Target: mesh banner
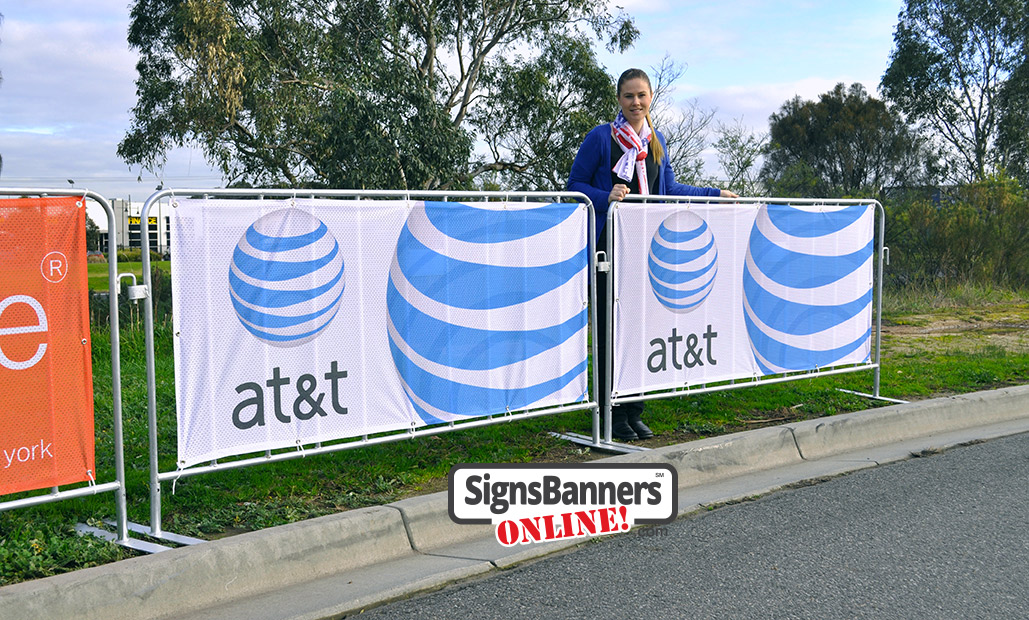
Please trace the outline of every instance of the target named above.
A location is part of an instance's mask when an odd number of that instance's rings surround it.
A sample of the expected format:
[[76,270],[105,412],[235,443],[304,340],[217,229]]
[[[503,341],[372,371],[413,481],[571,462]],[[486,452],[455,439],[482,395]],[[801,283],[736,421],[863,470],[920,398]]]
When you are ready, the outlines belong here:
[[4,272],[0,282],[0,494],[94,480],[94,431],[91,356],[88,310],[85,229],[85,212],[79,197],[0,199],[0,252]]
[[614,262],[614,397],[729,380],[868,362],[871,347],[874,209],[872,205],[835,206],[761,205],[700,205],[623,203],[611,211],[615,219]]
[[588,210],[579,204],[433,202],[311,199],[273,200],[178,200],[172,203],[172,272],[179,466],[184,467],[220,457],[584,401],[587,390]]

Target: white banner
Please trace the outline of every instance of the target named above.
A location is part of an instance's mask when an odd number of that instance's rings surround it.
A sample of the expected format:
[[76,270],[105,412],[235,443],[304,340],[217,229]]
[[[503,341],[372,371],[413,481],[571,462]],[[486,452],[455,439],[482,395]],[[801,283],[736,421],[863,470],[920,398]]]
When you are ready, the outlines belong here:
[[872,205],[832,206],[780,205],[701,205],[621,203],[610,211],[614,226],[614,362],[613,392],[616,397],[714,382],[869,362],[871,344],[874,212]]
[[583,401],[587,391],[588,209],[578,204],[309,200],[176,200],[172,221],[172,273],[179,467],[226,456]]

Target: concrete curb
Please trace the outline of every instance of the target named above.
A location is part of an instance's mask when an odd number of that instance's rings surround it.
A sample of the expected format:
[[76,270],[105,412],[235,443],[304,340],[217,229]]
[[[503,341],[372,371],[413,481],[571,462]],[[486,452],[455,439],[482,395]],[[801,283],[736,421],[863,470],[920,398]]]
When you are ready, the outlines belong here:
[[281,588],[346,570],[351,570],[413,554],[400,514],[394,509],[379,506],[350,511],[227,538],[37,580],[0,588],[0,618],[75,618],[85,620],[115,620],[158,617],[171,611],[183,613]]
[[490,525],[458,525],[450,519],[448,509],[448,492],[440,492],[432,494],[408,498],[387,505],[398,510],[403,517],[412,549],[419,552],[429,552],[452,545],[492,537],[494,528]]
[[795,436],[799,453],[805,460],[816,460],[848,452],[904,441],[916,437],[994,424],[1029,416],[1029,385],[903,404],[785,425]]
[[791,465],[802,461],[793,436],[789,429],[780,426],[759,429],[704,439],[684,444],[668,446],[649,451],[632,453],[604,459],[612,462],[635,463],[668,463],[677,469],[679,489],[697,486],[766,469]]
[[[515,550],[500,548],[490,526],[456,525],[448,517],[446,491],[377,507],[355,510],[56,576],[0,588],[0,618],[77,618],[87,620],[121,620],[178,616],[234,605],[238,601],[262,599],[304,583],[330,582],[339,575],[361,573],[409,559],[468,560],[468,564],[453,570],[475,573],[538,557],[581,541],[535,545]],[[784,471],[847,454],[945,433],[1029,418],[1029,385],[881,408],[723,436],[604,459],[611,462],[659,462],[672,464],[678,471],[680,489],[695,489],[779,469]],[[378,598],[362,593],[360,606],[413,592],[435,581],[414,576],[401,587],[384,587]],[[338,615],[346,604],[337,599],[332,612]]]

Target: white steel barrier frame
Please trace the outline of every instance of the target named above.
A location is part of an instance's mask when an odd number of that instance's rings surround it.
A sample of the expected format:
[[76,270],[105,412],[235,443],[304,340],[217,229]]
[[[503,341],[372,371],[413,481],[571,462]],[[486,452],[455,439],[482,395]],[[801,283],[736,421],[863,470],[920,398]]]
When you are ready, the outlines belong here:
[[108,531],[79,524],[76,528],[80,533],[90,533],[113,541],[120,545],[140,550],[149,550],[147,542],[129,539],[126,503],[125,475],[120,372],[120,340],[118,306],[120,278],[117,272],[117,252],[113,244],[117,238],[117,224],[115,215],[109,201],[98,193],[84,189],[18,188],[5,187],[0,189],[0,196],[35,197],[80,197],[79,207],[85,209],[87,199],[91,199],[104,209],[108,222],[108,244],[109,320],[111,355],[112,406],[115,471],[115,481],[90,483],[86,486],[63,491],[58,487],[52,487],[50,493],[0,503],[0,512],[97,494],[103,492],[113,492],[115,497],[116,513],[115,527],[117,531],[113,536]]
[[[747,198],[733,198],[682,196],[646,196],[630,195],[622,202],[701,204],[773,204],[842,206],[857,205],[873,205],[878,219],[877,268],[874,273],[873,286],[875,290],[874,355],[871,362],[822,369],[767,375],[750,379],[720,381],[713,385],[706,384],[688,385],[630,395],[615,396],[613,381],[614,275],[613,260],[607,259],[611,264],[611,271],[607,281],[607,295],[609,306],[606,325],[605,367],[599,372],[605,372],[610,392],[603,401],[603,443],[620,448],[624,451],[638,451],[640,447],[623,445],[611,441],[611,407],[616,404],[682,397],[697,394],[735,389],[873,369],[873,392],[869,394],[847,390],[841,391],[888,402],[903,403],[907,401],[880,396],[882,285],[884,260],[888,255],[888,247],[884,247],[885,217],[884,208],[877,199],[812,199],[759,197]],[[611,204],[606,230],[608,248],[614,253],[616,218],[609,216],[619,206],[616,202]]]
[[[499,413],[464,422],[452,422],[430,428],[401,430],[375,437],[342,438],[329,445],[313,443],[313,447],[285,448],[280,451],[266,450],[262,456],[244,458],[164,472],[159,471],[158,456],[156,382],[152,302],[148,299],[144,305],[144,317],[149,435],[150,495],[150,526],[128,523],[131,530],[174,543],[190,545],[205,541],[162,531],[161,483],[185,477],[273,462],[291,460],[311,455],[323,454],[476,427],[573,411],[590,410],[592,419],[592,436],[588,443],[601,449],[607,445],[601,439],[600,412],[596,381],[590,388],[591,399],[587,402],[541,409]],[[582,203],[588,210],[588,216],[589,330],[594,335],[598,327],[595,318],[596,299],[596,241],[594,207],[588,197],[582,193],[562,191],[552,192],[360,190],[334,189],[324,190],[270,189],[165,189],[152,194],[145,202],[140,215],[141,221],[145,221],[151,208],[161,200],[192,197],[260,199],[271,198],[301,198],[435,200],[446,202],[462,199],[466,200],[541,201],[546,199]],[[147,296],[152,289],[149,251],[150,240],[148,234],[143,242],[142,264]],[[596,339],[592,339],[590,371],[593,377],[597,376]]]

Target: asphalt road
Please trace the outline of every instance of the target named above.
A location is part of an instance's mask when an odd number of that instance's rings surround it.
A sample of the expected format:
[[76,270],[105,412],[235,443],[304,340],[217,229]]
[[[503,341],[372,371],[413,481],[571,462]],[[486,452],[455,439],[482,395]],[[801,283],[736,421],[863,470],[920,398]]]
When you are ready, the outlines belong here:
[[568,553],[366,611],[360,618],[727,618],[838,619],[869,618],[1029,618],[1029,434],[1022,434],[868,469],[807,486],[780,491],[758,499],[704,511],[659,528],[605,538]]

